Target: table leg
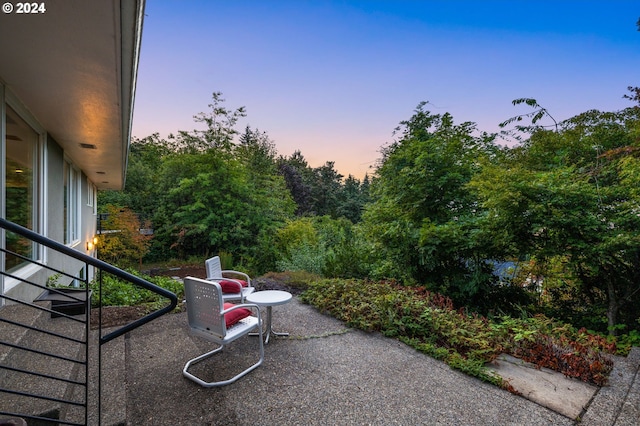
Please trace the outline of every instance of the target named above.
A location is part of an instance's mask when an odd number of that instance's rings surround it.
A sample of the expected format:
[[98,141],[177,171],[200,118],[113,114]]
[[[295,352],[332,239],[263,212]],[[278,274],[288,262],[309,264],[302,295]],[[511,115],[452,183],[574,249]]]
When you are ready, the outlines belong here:
[[270,335],[271,335],[272,325],[272,306],[267,306],[266,311],[267,311],[266,326],[266,334],[264,342],[266,345],[269,341]]
[[268,325],[269,330],[268,332],[269,334],[273,334],[275,336],[289,336],[289,333],[285,332],[276,332],[272,327],[272,307],[268,305],[267,309]]
[[[266,345],[269,341],[271,335],[278,336],[289,336],[289,333],[283,332],[276,332],[272,327],[272,306],[266,306],[266,329],[264,332],[265,336],[264,338],[264,342]],[[249,333],[253,336],[257,335],[257,333]]]

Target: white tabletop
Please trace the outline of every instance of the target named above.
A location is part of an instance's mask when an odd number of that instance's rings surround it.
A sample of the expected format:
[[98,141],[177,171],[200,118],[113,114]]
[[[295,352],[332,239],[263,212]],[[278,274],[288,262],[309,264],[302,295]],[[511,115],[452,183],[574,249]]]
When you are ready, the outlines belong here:
[[279,290],[265,290],[263,291],[259,291],[252,293],[244,298],[247,302],[265,306],[274,306],[284,304],[289,302],[292,298],[292,294],[288,292]]

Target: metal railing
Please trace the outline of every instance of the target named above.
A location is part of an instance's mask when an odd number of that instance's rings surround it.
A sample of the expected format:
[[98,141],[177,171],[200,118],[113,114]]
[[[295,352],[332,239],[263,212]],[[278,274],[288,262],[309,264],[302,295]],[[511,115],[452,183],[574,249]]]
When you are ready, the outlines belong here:
[[[5,280],[10,279],[41,289],[44,296],[30,302],[0,293],[0,300],[13,302],[0,309],[0,417],[18,417],[26,420],[31,424],[52,424],[81,425],[90,423],[90,411],[95,409],[91,423],[101,423],[102,375],[102,345],[175,309],[178,301],[175,294],[148,281],[36,233],[0,217],[0,228],[54,251],[59,255],[75,259],[74,265],[83,265],[81,274],[73,273],[38,262],[12,251],[0,248],[3,257],[12,256],[24,263],[28,263],[47,273],[38,275],[55,276],[64,280],[79,283],[81,289],[67,289],[48,286],[46,280],[24,279],[0,267],[0,274]],[[106,273],[168,299],[168,305],[137,320],[102,335],[102,281]],[[89,278],[89,267],[95,268],[95,289],[98,294],[97,336],[97,342],[91,342],[91,292]],[[97,343],[97,359],[93,359],[90,346]],[[90,393],[90,388],[95,380],[98,388]],[[95,400],[90,400],[95,393]]]

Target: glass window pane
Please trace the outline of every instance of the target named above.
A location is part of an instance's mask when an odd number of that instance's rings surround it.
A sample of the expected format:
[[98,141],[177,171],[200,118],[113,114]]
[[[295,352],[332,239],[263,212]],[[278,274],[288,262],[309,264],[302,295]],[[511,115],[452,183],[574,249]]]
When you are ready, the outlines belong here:
[[[19,117],[17,113],[7,106],[6,111],[6,219],[34,231],[34,223],[35,213],[36,151],[38,139],[38,134],[23,120]],[[6,232],[6,249],[30,259],[34,259],[34,245],[29,241],[12,233]],[[24,261],[16,256],[7,253],[5,268],[9,270],[14,269],[22,265]]]
[[79,219],[80,197],[80,187],[81,183],[80,179],[81,173],[69,163],[65,161],[64,166],[64,192],[65,196],[64,201],[64,232],[65,244],[71,244],[78,241],[80,237],[80,223]]
[[69,233],[69,182],[70,164],[65,161],[63,171],[63,179],[64,203],[63,207],[64,221],[63,225],[64,239],[64,244],[69,244],[71,241]]

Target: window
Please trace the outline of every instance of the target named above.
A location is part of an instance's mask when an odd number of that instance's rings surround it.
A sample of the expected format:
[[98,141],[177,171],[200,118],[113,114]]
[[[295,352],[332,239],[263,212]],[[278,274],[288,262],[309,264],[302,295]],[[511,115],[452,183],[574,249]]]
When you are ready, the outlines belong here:
[[86,182],[87,184],[87,206],[93,208],[93,214],[96,215],[97,213],[97,191],[95,185],[87,178]]
[[80,186],[81,182],[80,173],[70,162],[64,161],[64,242],[69,245],[77,243],[80,239],[80,193],[81,195]]
[[[6,156],[5,169],[6,191],[6,218],[10,221],[37,232],[38,194],[38,156],[39,134],[11,108],[7,104],[6,109]],[[37,250],[35,244],[10,232],[6,232],[6,243],[7,250],[33,260],[37,259]],[[27,263],[18,256],[7,254],[5,261],[5,270],[14,270]]]

